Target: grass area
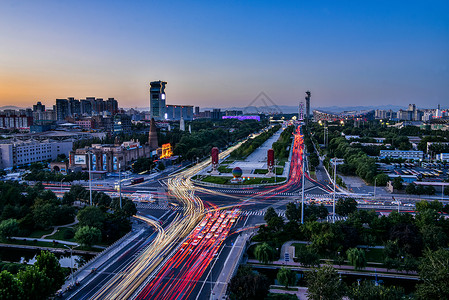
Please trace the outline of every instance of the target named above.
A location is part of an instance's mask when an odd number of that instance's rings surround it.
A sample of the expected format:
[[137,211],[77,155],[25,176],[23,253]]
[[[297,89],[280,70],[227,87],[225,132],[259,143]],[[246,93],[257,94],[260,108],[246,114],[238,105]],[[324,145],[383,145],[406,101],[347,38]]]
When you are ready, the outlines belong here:
[[282,175],[284,170],[283,166],[282,168],[278,167],[279,168],[275,168],[275,171],[276,175]]
[[288,161],[288,158],[282,158],[284,159],[280,159],[278,162],[277,166],[284,167],[286,162]]
[[[241,184],[245,185],[260,184],[265,184],[269,183],[282,182],[286,180],[286,178],[284,177],[280,177],[262,178],[254,177],[256,178],[251,178],[247,180],[244,180]],[[202,179],[202,181],[210,183],[219,184],[223,184],[236,185],[238,184],[233,184],[229,181],[234,177],[222,176],[206,176],[206,177]]]
[[254,174],[267,174],[268,172],[268,170],[266,169],[255,169],[254,172]]
[[287,179],[284,177],[277,177],[277,180],[275,177],[267,178],[262,178],[254,177],[256,178],[251,178],[248,180],[244,180],[243,183],[245,185],[258,184],[262,184],[280,182],[284,181]]
[[44,235],[49,234],[53,232],[53,228],[46,230],[36,230],[32,232],[31,233],[31,234],[26,237],[33,238],[40,238]]
[[[74,238],[74,234],[75,230],[71,227],[61,227],[63,228],[59,228],[58,231],[54,234],[45,238],[49,239],[60,240],[64,240],[68,241],[75,242]],[[70,237],[71,235],[71,238],[67,238]]]
[[232,173],[232,169],[231,168],[227,168],[227,165],[221,165],[216,169],[221,173]]
[[376,248],[372,249],[366,250],[365,254],[367,262],[374,262],[383,263],[384,259],[384,249],[374,249]]
[[306,248],[307,244],[297,243],[292,243],[292,246],[295,247],[295,257],[297,257],[299,252],[303,251]]
[[232,178],[233,177],[226,177],[228,176],[223,177],[213,176],[208,176],[204,178],[203,177],[202,181],[210,183],[221,184],[229,184],[229,183]]

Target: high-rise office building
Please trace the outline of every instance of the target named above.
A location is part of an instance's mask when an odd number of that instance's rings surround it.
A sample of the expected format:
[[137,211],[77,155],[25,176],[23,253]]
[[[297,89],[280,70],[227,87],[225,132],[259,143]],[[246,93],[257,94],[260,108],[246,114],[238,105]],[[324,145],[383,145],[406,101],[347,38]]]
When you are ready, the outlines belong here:
[[306,95],[305,99],[306,103],[306,113],[305,118],[306,124],[309,120],[310,116],[310,103],[311,93],[310,91],[306,91]]
[[81,114],[81,110],[80,101],[71,97],[69,97],[68,100],[68,114],[71,116],[78,116]]
[[165,119],[166,104],[166,100],[165,87],[168,82],[160,81],[155,81],[150,83],[150,117],[156,120],[160,120]]
[[35,105],[33,105],[33,112],[44,112],[45,110],[45,106],[44,104],[43,106],[41,102],[37,102],[37,104]]
[[108,100],[106,100],[105,110],[109,112],[110,114],[115,115],[118,111],[118,101],[113,98],[108,98]]
[[69,103],[67,99],[56,99],[56,113],[57,121],[64,121],[67,116],[69,116]]
[[85,99],[81,99],[83,100],[80,100],[80,106],[81,114],[84,115],[92,115],[92,106],[91,102]]
[[213,109],[211,116],[211,119],[214,120],[221,120],[222,115],[221,113],[221,109]]

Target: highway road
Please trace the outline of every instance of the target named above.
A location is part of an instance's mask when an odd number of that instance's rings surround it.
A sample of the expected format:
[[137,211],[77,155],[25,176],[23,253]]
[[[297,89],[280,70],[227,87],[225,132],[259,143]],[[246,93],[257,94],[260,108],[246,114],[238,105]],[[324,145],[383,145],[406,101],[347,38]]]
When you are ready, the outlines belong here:
[[[303,138],[299,126],[294,136],[289,180],[284,184],[270,188],[220,189],[194,186],[190,178],[209,164],[210,159],[170,176],[159,176],[149,183],[123,187],[123,193],[146,192],[159,193],[158,197],[163,196],[176,206],[169,206],[165,203],[139,203],[138,206],[141,219],[147,222],[156,230],[148,240],[139,240],[131,247],[124,249],[123,257],[103,270],[100,275],[83,286],[72,299],[207,299],[209,295],[207,285],[211,286],[210,278],[217,278],[228,252],[236,236],[233,231],[263,223],[263,211],[271,206],[277,209],[281,215],[288,201],[298,200],[302,186],[302,156],[304,149]],[[327,185],[316,181],[306,175],[305,190],[315,191],[309,197],[327,197],[331,191]],[[159,217],[167,215],[170,210],[171,222],[163,228],[157,220]],[[232,152],[237,145],[219,154],[222,158]],[[96,187],[97,190],[112,191],[107,187]],[[167,190],[160,191],[163,184],[167,185]],[[154,216],[149,218],[145,214]]]

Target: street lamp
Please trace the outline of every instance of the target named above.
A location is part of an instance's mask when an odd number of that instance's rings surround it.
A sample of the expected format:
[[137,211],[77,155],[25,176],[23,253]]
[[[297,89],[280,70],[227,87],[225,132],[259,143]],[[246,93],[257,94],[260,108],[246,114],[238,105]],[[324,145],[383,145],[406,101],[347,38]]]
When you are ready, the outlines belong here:
[[277,183],[277,165],[279,162],[276,158],[275,163],[275,167],[274,165],[275,169],[275,183]]
[[80,245],[73,246],[75,247],[70,247],[66,245],[62,245],[65,247],[70,250],[71,256],[71,272],[72,282],[72,286],[74,286],[74,282],[73,269],[73,249],[74,249]]
[[63,178],[60,183],[60,191],[62,195],[62,182],[66,179],[64,178]]

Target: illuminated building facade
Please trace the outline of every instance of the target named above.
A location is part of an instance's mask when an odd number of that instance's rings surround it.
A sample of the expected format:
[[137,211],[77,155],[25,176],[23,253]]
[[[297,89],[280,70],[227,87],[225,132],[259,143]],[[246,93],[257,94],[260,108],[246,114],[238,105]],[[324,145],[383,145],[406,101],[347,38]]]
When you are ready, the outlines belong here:
[[150,117],[156,120],[161,120],[165,119],[166,107],[166,100],[165,87],[167,82],[162,81],[155,81],[150,83]]

